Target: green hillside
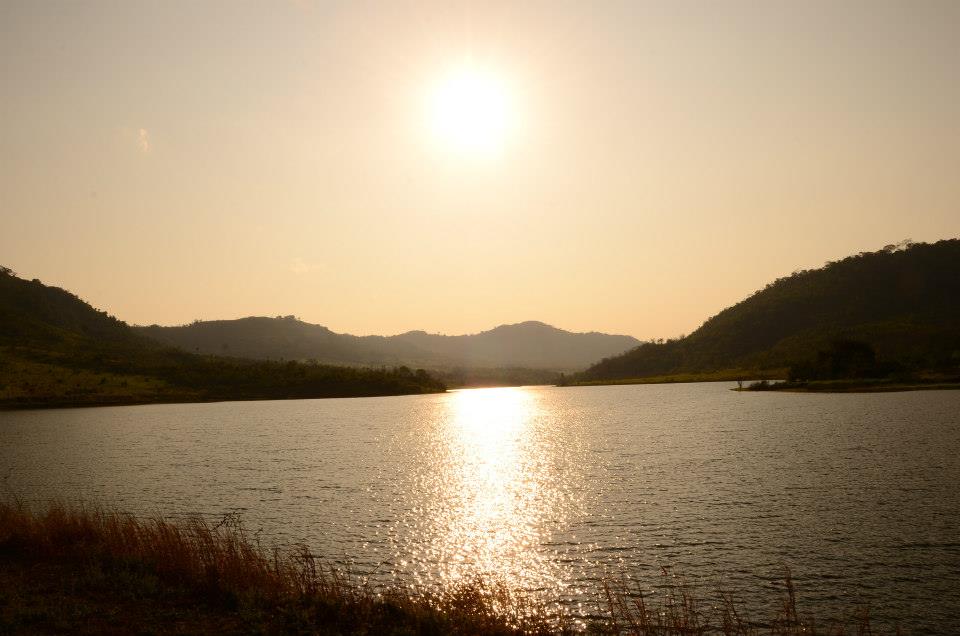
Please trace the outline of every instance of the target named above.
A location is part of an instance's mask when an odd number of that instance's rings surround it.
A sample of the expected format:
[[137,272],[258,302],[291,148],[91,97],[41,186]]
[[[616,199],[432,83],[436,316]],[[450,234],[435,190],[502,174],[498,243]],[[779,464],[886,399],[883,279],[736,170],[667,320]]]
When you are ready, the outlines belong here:
[[960,363],[960,240],[955,239],[929,244],[904,244],[855,255],[814,270],[801,271],[777,280],[739,303],[720,312],[687,337],[669,341],[645,343],[622,355],[606,358],[576,377],[576,381],[597,381],[729,371],[733,374],[781,370],[807,362],[839,339],[866,343],[874,349],[878,358],[904,369],[956,371]]
[[0,406],[39,406],[116,404],[164,401],[303,398],[387,395],[444,391],[443,384],[422,370],[413,371],[406,367],[374,369],[352,368],[293,362],[276,362],[191,354],[156,342],[133,331],[128,325],[94,308],[65,290],[18,278],[7,268],[0,269]]

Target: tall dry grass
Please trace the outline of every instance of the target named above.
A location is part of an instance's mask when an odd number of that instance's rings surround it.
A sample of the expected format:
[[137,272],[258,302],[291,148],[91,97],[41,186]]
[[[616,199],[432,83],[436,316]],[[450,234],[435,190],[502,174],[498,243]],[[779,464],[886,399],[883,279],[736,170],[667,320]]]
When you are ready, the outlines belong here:
[[66,568],[95,564],[102,572],[146,572],[168,585],[189,589],[196,601],[257,617],[257,631],[280,633],[524,634],[533,635],[588,633],[601,635],[666,636],[698,636],[702,635],[749,636],[767,634],[778,636],[872,634],[868,615],[863,613],[849,623],[825,623],[823,628],[798,613],[796,591],[788,571],[785,575],[785,589],[776,615],[763,622],[748,620],[728,593],[704,600],[682,584],[668,586],[665,595],[650,596],[628,580],[606,582],[598,592],[598,610],[588,619],[578,619],[563,612],[558,605],[480,578],[442,590],[414,592],[401,586],[384,589],[371,587],[323,563],[301,544],[288,550],[266,549],[246,534],[238,518],[228,516],[215,525],[198,516],[172,521],[160,517],[144,518],[95,506],[54,504],[37,511],[15,500],[0,503],[0,557],[22,561],[54,563]]
[[482,634],[539,634],[572,633],[562,617],[542,604],[501,584],[478,579],[440,591],[412,593],[404,588],[374,589],[321,562],[302,544],[287,550],[265,549],[246,535],[237,517],[227,517],[215,525],[197,515],[173,522],[158,516],[146,519],[96,506],[53,504],[37,512],[18,502],[0,502],[0,556],[32,561],[82,565],[95,563],[109,572],[136,570],[155,574],[162,582],[194,590],[196,599],[234,609],[240,607],[269,614],[270,631],[298,633],[317,630],[341,633]]

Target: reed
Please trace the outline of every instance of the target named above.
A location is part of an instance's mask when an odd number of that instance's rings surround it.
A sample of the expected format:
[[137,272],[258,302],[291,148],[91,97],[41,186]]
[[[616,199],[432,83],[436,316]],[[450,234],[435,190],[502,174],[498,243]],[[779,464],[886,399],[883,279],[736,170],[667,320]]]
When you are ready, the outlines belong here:
[[[634,581],[606,581],[598,592],[598,608],[587,620],[571,616],[554,603],[479,577],[441,590],[417,591],[404,587],[377,588],[323,563],[302,544],[285,550],[267,549],[246,533],[237,516],[228,516],[214,524],[197,515],[174,521],[158,516],[143,518],[97,506],[55,503],[36,511],[19,501],[0,502],[0,633],[28,633],[66,630],[72,633],[126,632],[157,633],[386,634],[537,635],[587,633],[600,635],[675,636],[772,634],[777,636],[871,634],[869,616],[863,612],[847,623],[834,622],[824,629],[799,614],[795,588],[788,571],[778,613],[766,622],[748,621],[729,594],[718,594],[714,600],[699,598],[684,584],[668,585],[665,595],[645,595]],[[165,611],[143,613],[144,605],[166,607]]]

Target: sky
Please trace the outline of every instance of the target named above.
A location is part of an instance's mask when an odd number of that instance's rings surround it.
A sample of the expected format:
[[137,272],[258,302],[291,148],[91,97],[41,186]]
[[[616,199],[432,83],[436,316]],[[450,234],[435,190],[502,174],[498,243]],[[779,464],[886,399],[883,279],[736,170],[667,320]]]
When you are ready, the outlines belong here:
[[[960,236],[960,1],[908,1],[494,2],[180,2],[0,1],[0,263],[27,277],[57,285],[132,324],[169,324],[253,315],[294,315],[340,332],[389,335],[415,329],[448,334],[473,333],[503,324],[537,319],[570,330],[630,334],[643,339],[681,335],[780,276],[906,239],[930,241]],[[490,80],[503,118],[493,147],[472,148],[438,131],[438,97],[463,68]],[[489,95],[481,91],[459,106],[469,134],[488,134],[491,123],[469,119]]]

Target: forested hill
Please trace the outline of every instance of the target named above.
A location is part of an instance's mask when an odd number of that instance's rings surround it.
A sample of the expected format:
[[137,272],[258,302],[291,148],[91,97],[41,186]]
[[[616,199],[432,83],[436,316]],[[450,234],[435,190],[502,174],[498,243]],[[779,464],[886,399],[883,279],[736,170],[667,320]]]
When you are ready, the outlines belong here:
[[435,368],[467,367],[471,368],[520,367],[561,371],[581,370],[602,357],[619,354],[639,344],[634,337],[596,333],[574,333],[533,321],[501,326],[477,334],[450,336],[413,331],[393,336],[358,336],[336,333],[322,326],[307,323],[289,316],[276,318],[254,317],[232,320],[202,321],[180,327],[138,327],[139,333],[187,351],[276,360],[280,359],[315,360],[326,363],[358,365],[404,364]]
[[391,369],[362,369],[313,364],[271,362],[191,354],[163,345],[135,332],[128,325],[96,309],[65,290],[16,277],[8,268],[0,268],[0,406],[33,406],[118,404],[163,401],[187,401],[225,399],[258,399],[385,395],[442,391],[443,385],[425,372],[402,367]]
[[960,363],[960,240],[954,239],[930,244],[904,244],[852,256],[817,269],[802,271],[776,281],[739,303],[720,312],[687,337],[660,343],[645,343],[624,354],[602,360],[577,377],[582,381],[624,379],[676,374],[705,373],[734,369],[747,370],[782,369],[808,359],[838,337],[871,344],[880,358],[895,361],[909,369],[956,369]]

